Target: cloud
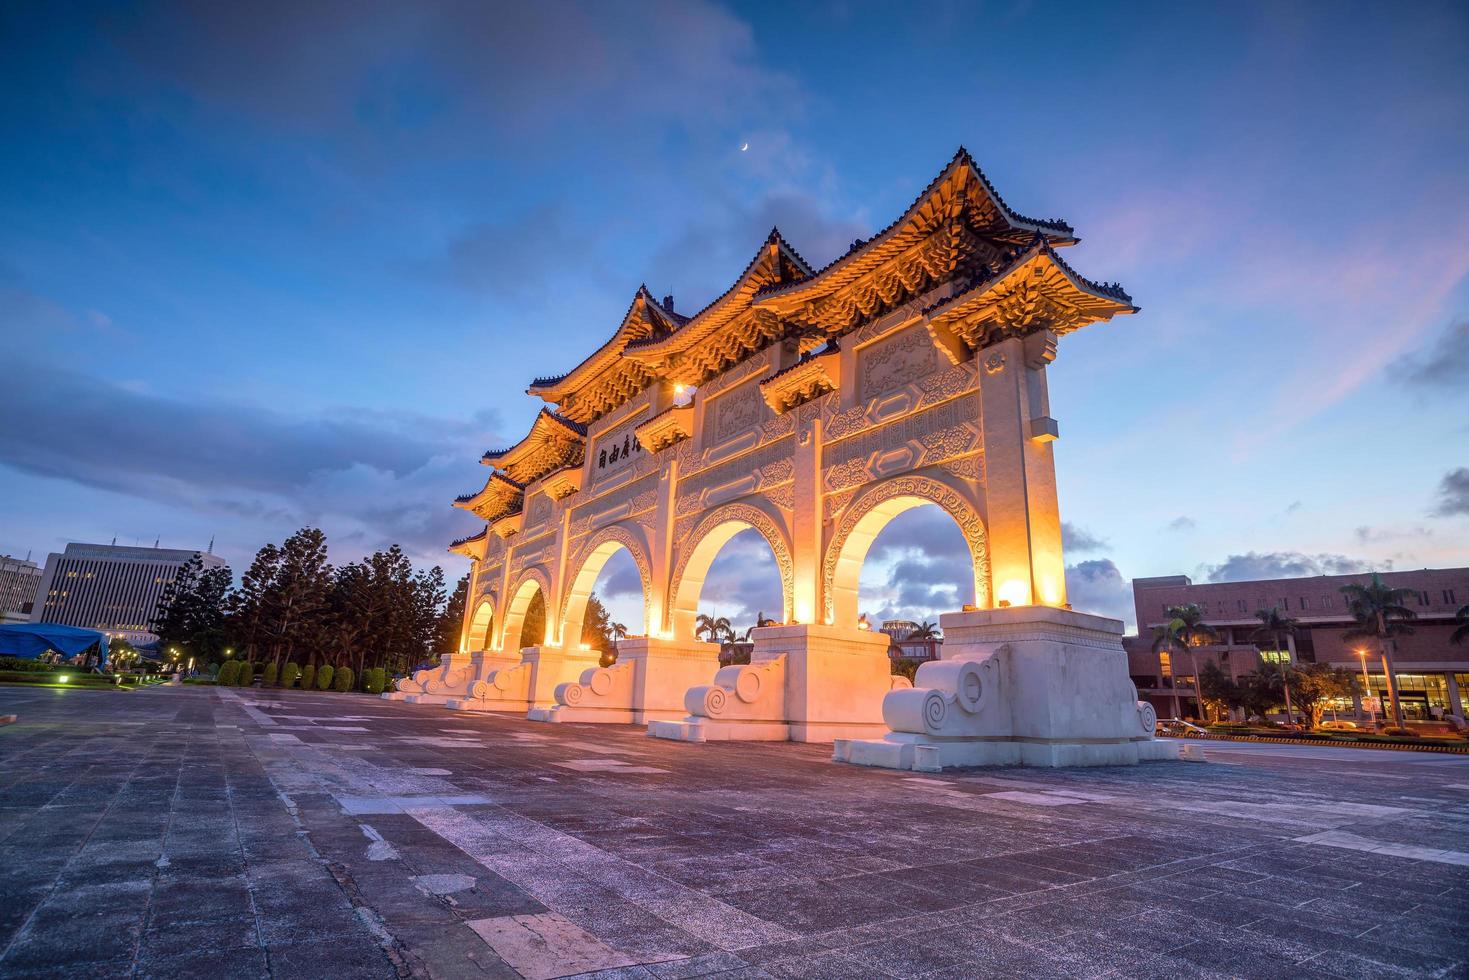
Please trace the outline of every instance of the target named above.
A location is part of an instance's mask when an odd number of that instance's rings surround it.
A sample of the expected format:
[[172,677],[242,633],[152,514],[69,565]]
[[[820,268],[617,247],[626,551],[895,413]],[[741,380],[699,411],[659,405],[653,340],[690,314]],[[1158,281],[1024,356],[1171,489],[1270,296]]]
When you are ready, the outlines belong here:
[[763,612],[766,617],[779,619],[784,612],[780,574],[773,554],[759,531],[748,529],[735,535],[721,550],[711,565],[700,595],[699,605],[700,611],[728,618],[740,631],[754,624],[757,614]]
[[1076,610],[1119,619],[1130,624],[1135,617],[1131,582],[1123,577],[1115,563],[1109,559],[1087,560],[1066,567],[1066,582],[1069,602]]
[[598,263],[595,256],[596,230],[572,225],[560,205],[546,205],[500,221],[480,222],[463,229],[449,241],[442,257],[422,266],[432,276],[445,279],[463,290],[509,301],[539,300],[550,303],[556,296],[547,294],[547,283],[568,268],[577,268],[579,276],[597,276]]
[[1438,502],[1433,512],[1439,516],[1469,515],[1469,468],[1458,468],[1445,474],[1441,480],[1438,491]]
[[1300,500],[1295,500],[1287,506],[1285,510],[1287,514],[1297,513],[1304,508],[1304,503]]
[[1105,550],[1110,547],[1110,543],[1105,539],[1069,522],[1062,521],[1062,537],[1064,550],[1074,553],[1085,553]]
[[1300,552],[1282,552],[1260,553],[1252,552],[1230,555],[1220,564],[1202,566],[1203,576],[1210,582],[1248,581],[1281,578],[1350,574],[1368,571],[1381,567],[1390,571],[1392,562],[1381,563],[1335,554],[1308,555]]
[[1187,516],[1180,516],[1168,523],[1167,528],[1172,531],[1182,533],[1191,531],[1197,528],[1197,522],[1193,519]]
[[1396,540],[1430,537],[1435,533],[1431,528],[1419,524],[1408,528],[1389,528],[1369,526],[1356,527],[1354,534],[1359,543],[1364,544],[1386,542]]
[[1416,388],[1441,388],[1460,393],[1469,388],[1469,318],[1451,324],[1437,339],[1433,346],[1420,354],[1406,354],[1390,364],[1390,375],[1402,384]]
[[497,419],[487,413],[463,422],[361,408],[301,416],[243,403],[159,396],[61,368],[29,363],[11,366],[5,412],[0,414],[0,460],[15,470],[156,502],[249,520],[255,528],[279,537],[306,523],[320,524],[339,540],[356,540],[371,548],[398,541],[413,554],[441,560],[446,542],[473,528],[473,520],[448,508],[453,496],[471,489],[484,474],[464,461],[493,438]]

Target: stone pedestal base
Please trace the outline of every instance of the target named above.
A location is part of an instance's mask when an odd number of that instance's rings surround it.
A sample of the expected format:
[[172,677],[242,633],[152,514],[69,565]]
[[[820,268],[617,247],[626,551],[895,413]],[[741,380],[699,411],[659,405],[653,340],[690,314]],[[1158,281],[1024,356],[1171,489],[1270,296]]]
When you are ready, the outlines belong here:
[[1139,701],[1127,673],[1126,657],[1120,642],[1121,622],[1041,605],[944,615],[940,620],[945,634],[943,660],[921,665],[912,690],[891,692],[883,701],[883,716],[890,733],[880,739],[836,741],[833,756],[838,761],[889,768],[934,771],[953,766],[1015,765],[1049,767],[1132,765],[1145,761],[1177,758],[1177,745],[1152,738],[1156,715],[1149,704]]
[[396,690],[388,693],[402,696],[388,698],[392,700],[403,700],[414,703],[442,704],[451,699],[465,697],[474,681],[473,662],[475,654],[463,653],[442,654],[440,667],[419,670],[410,677],[400,678],[395,683]]
[[499,651],[482,651],[471,655],[471,669],[476,679],[470,685],[466,696],[446,701],[444,706],[450,710],[469,711],[487,711],[523,713],[531,706],[528,699],[530,670],[519,654]]
[[709,681],[718,669],[718,644],[635,637],[620,641],[618,661],[610,667],[595,667],[584,670],[576,681],[559,684],[552,693],[556,703],[549,708],[532,708],[527,717],[539,721],[637,724],[680,718],[685,714],[684,695],[689,688]]
[[683,698],[687,716],[677,721],[654,721],[649,724],[649,736],[692,742],[734,740],[822,742],[878,734],[884,730],[881,712],[882,698],[893,686],[886,634],[820,625],[796,625],[756,628],[751,665],[720,668],[712,684],[690,688]]
[[557,646],[527,647],[522,651],[525,665],[529,671],[527,695],[528,704],[527,717],[533,720],[545,720],[544,713],[556,705],[555,693],[558,686],[575,681],[585,671],[598,668],[600,652],[578,649],[571,650]]

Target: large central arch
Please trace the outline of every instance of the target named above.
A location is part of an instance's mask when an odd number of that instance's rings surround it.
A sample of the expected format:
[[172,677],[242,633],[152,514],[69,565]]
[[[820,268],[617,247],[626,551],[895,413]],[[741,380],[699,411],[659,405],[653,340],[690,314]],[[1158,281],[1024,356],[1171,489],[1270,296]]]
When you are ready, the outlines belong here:
[[774,554],[781,579],[783,612],[782,621],[789,622],[792,618],[794,573],[790,548],[778,524],[765,512],[752,505],[737,503],[723,506],[706,515],[694,528],[675,565],[670,588],[670,618],[674,637],[692,639],[701,592],[711,565],[723,546],[739,532],[752,528],[759,532]]
[[989,598],[989,562],[983,521],[975,509],[956,491],[938,480],[919,476],[910,476],[882,482],[871,486],[855,498],[835,528],[823,565],[823,592],[825,596],[825,622],[829,625],[855,626],[858,618],[859,578],[866,555],[878,533],[895,517],[918,506],[935,503],[955,520],[968,546],[973,570],[974,601],[976,606],[987,606]]
[[643,594],[643,621],[640,632],[645,635],[651,630],[649,624],[652,579],[646,547],[639,535],[621,526],[612,526],[597,532],[579,547],[572,567],[576,569],[566,588],[560,617],[562,645],[577,644],[580,640],[588,602],[599,576],[609,560],[618,550],[626,550],[631,556],[638,570]]
[[487,595],[476,608],[465,636],[464,653],[490,649],[495,602],[493,595]]

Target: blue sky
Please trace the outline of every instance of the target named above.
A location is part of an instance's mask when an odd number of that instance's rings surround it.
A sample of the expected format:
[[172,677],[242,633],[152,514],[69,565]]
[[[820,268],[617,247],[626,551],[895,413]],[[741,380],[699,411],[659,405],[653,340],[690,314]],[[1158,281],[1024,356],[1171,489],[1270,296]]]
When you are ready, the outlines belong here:
[[[1051,374],[1063,514],[1071,526],[1072,598],[1078,605],[1121,614],[1130,577],[1184,572],[1199,578],[1467,563],[1469,538],[1469,19],[1463,5],[1237,4],[532,4],[265,4],[6,4],[0,17],[0,301],[6,392],[0,419],[0,552],[42,555],[72,539],[207,544],[240,567],[259,544],[309,522],[326,529],[339,561],[398,540],[418,559],[459,567],[440,547],[474,525],[446,502],[482,482],[481,451],[519,438],[536,410],[523,383],[563,371],[611,333],[639,282],[693,310],[726,287],[773,224],[818,265],[896,216],[963,143],[1020,212],[1069,219],[1084,241],[1067,256],[1088,277],[1123,282],[1144,312],[1067,338]],[[944,586],[958,536],[920,512],[869,568],[863,602],[893,613],[937,612],[901,585]],[[728,601],[744,610],[767,595],[731,579]]]

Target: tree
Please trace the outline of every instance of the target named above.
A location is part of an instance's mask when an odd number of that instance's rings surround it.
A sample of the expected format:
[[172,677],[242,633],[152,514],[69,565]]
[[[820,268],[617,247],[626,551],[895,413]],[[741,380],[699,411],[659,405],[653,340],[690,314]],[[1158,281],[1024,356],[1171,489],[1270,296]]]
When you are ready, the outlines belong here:
[[724,617],[715,618],[708,614],[699,613],[696,619],[695,636],[702,639],[707,638],[708,642],[717,642],[721,643],[734,638],[733,628],[728,618]]
[[180,567],[172,580],[166,584],[161,594],[152,626],[159,639],[159,649],[166,651],[178,650],[180,661],[192,655],[200,661],[212,659],[227,647],[226,620],[233,575],[228,567],[204,569],[201,557],[196,553]]
[[272,543],[268,543],[258,551],[249,568],[243,575],[241,586],[231,597],[229,607],[232,629],[245,648],[247,659],[254,659],[262,637],[269,598],[279,571],[282,551]]
[[1217,715],[1223,715],[1231,708],[1240,706],[1239,688],[1220,664],[1211,659],[1204,663],[1198,675],[1199,684],[1205,704]]
[[[1161,654],[1168,653],[1170,657],[1176,646],[1176,639],[1171,622],[1152,627],[1152,652]],[[1173,718],[1181,718],[1181,711],[1176,682],[1176,673],[1173,669],[1170,660],[1169,680],[1173,706]]]
[[1465,639],[1469,637],[1469,603],[1458,608],[1455,615],[1455,622],[1459,624],[1450,637],[1450,642],[1457,645],[1463,643]]
[[1340,587],[1339,591],[1346,597],[1349,610],[1357,623],[1357,627],[1344,633],[1344,639],[1372,639],[1377,642],[1383,664],[1388,695],[1391,699],[1395,727],[1403,728],[1403,715],[1397,691],[1394,663],[1394,636],[1411,634],[1413,630],[1405,622],[1416,619],[1416,614],[1405,605],[1406,598],[1415,594],[1415,590],[1404,588],[1391,588],[1384,584],[1377,573],[1373,573],[1370,584],[1365,585],[1354,583]]
[[1282,687],[1279,665],[1268,662],[1262,662],[1255,669],[1240,679],[1236,697],[1247,719],[1257,716],[1264,718],[1281,702],[1280,694]]
[[1189,604],[1169,607],[1167,611],[1172,641],[1175,647],[1189,655],[1193,671],[1196,700],[1202,716],[1204,699],[1199,682],[1199,671],[1197,659],[1197,647],[1216,639],[1217,634],[1203,619],[1205,612],[1198,604]]
[[[1262,624],[1252,634],[1252,640],[1257,643],[1264,638],[1274,641],[1276,653],[1288,650],[1288,643],[1281,638],[1294,635],[1299,625],[1297,620],[1282,613],[1278,607],[1273,606],[1267,610],[1257,610],[1254,615]],[[1293,723],[1293,713],[1289,680],[1291,671],[1284,669],[1281,673],[1287,723]],[[1287,657],[1288,664],[1293,664],[1292,658]]]
[[544,642],[546,619],[546,609],[544,596],[538,588],[528,606],[522,623],[520,643],[522,647],[531,646],[538,646]]
[[323,614],[329,606],[333,581],[332,567],[328,564],[325,535],[318,529],[308,527],[300,530],[286,539],[281,548],[276,574],[265,592],[263,634],[270,644],[272,660],[279,661],[285,652],[304,649],[312,660],[324,644],[325,618]]
[[435,648],[442,652],[450,652],[458,650],[467,601],[469,577],[466,573],[458,581],[454,589],[449,595],[447,603],[439,617]]
[[746,642],[753,642],[753,629],[777,625],[775,621],[764,616],[763,610],[757,612],[756,622],[753,626],[748,628],[740,638]]
[[1328,702],[1340,698],[1350,697],[1355,687],[1353,673],[1325,664],[1317,663],[1304,665],[1294,670],[1297,695],[1302,708],[1309,715],[1311,728],[1319,728]]
[[910,640],[927,641],[940,639],[940,633],[937,628],[937,624],[930,622],[921,622],[917,628],[909,633],[905,640]]
[[605,651],[599,665],[605,667],[610,666],[616,662],[620,653],[619,641],[628,636],[628,629],[626,625],[619,622],[611,622],[609,626],[609,633],[612,643],[610,651]]

